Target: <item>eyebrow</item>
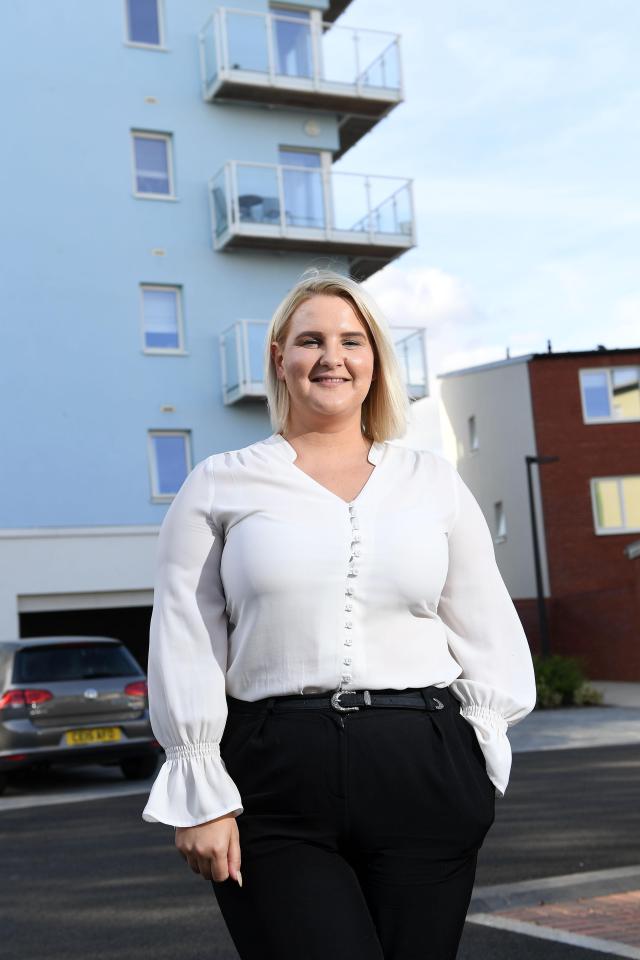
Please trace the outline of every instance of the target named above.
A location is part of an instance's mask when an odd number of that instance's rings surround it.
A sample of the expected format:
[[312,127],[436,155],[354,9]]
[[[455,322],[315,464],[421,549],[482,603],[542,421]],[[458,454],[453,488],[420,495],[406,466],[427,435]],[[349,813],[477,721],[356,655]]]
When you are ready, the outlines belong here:
[[[296,335],[296,338],[304,336],[315,336],[322,337],[323,333],[320,331],[307,330],[309,331],[303,331]],[[351,331],[342,333],[342,336],[355,337],[359,337],[366,338],[365,333],[361,331]]]

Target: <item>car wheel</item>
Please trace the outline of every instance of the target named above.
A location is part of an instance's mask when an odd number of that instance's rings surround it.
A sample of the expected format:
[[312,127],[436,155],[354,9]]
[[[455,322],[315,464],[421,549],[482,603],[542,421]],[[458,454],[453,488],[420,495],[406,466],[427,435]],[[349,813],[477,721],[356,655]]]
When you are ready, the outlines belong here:
[[145,779],[151,776],[155,772],[158,762],[158,757],[155,755],[144,755],[144,756],[128,758],[120,762],[121,769],[126,779],[132,780]]

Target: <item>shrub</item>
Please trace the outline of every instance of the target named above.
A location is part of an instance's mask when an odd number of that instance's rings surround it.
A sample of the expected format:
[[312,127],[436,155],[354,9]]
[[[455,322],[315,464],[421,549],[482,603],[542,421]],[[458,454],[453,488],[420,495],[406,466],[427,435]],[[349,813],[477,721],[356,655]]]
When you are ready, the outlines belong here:
[[536,681],[537,693],[537,702],[536,707],[545,708],[560,706],[562,699],[562,694],[552,689],[542,677]]
[[565,705],[594,703],[601,702],[598,693],[587,683],[581,658],[565,656],[556,654],[545,658],[535,653],[532,658],[536,677],[537,699],[537,707],[551,707]]
[[603,694],[586,681],[581,686],[577,688],[574,694],[574,703],[578,705],[595,705],[603,703]]

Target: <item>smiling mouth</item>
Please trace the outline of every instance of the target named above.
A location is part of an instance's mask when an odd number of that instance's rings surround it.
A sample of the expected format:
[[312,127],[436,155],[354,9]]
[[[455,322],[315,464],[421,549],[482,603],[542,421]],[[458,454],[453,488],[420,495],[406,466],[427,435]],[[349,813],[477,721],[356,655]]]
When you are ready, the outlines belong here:
[[348,382],[347,378],[337,377],[329,377],[324,376],[320,377],[312,378],[312,382],[324,382],[322,381],[331,382]]

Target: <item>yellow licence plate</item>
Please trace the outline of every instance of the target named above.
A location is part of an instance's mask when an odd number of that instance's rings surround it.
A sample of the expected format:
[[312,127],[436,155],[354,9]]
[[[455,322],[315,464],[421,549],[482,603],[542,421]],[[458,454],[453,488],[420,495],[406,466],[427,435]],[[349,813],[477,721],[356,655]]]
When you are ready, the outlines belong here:
[[99,743],[120,740],[122,735],[120,728],[115,727],[109,728],[87,728],[74,730],[66,732],[66,742],[70,745],[75,745],[87,743]]

